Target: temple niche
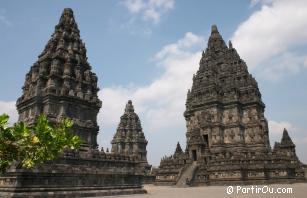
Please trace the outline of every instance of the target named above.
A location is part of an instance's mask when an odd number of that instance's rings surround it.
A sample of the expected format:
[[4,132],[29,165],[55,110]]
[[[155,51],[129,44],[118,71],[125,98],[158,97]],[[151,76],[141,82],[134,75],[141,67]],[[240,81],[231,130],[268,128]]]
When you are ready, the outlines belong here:
[[305,181],[303,166],[295,154],[295,146],[285,129],[281,142],[275,144],[274,149],[270,147],[269,139],[268,122],[264,115],[265,105],[262,100],[258,85],[255,79],[248,71],[247,65],[240,57],[230,41],[227,46],[215,25],[213,25],[206,50],[202,54],[198,70],[193,77],[192,87],[188,90],[184,115],[187,129],[186,136],[187,142],[185,152],[180,154],[162,158],[157,172],[156,185],[175,185],[179,186],[196,185],[205,185],[244,184],[286,182],[296,182]]
[[[80,136],[84,143],[79,150],[67,150],[57,160],[39,165],[32,169],[22,169],[18,165],[10,167],[0,178],[0,197],[88,197],[140,193],[146,193],[142,186],[145,177],[144,168],[147,162],[146,153],[146,141],[139,124],[135,126],[139,136],[137,140],[138,148],[135,153],[125,152],[106,152],[98,150],[97,137],[99,130],[97,122],[97,115],[102,105],[97,94],[99,90],[97,83],[98,79],[87,59],[85,44],[81,39],[79,30],[71,8],[65,8],[58,23],[55,27],[55,30],[43,51],[39,56],[37,62],[33,64],[27,74],[23,88],[22,96],[18,99],[16,104],[19,115],[19,121],[23,121],[31,126],[40,114],[45,114],[52,124],[57,124],[61,119],[66,117],[73,120],[72,132]],[[126,111],[131,111],[130,105]],[[134,117],[136,123],[140,122]]]

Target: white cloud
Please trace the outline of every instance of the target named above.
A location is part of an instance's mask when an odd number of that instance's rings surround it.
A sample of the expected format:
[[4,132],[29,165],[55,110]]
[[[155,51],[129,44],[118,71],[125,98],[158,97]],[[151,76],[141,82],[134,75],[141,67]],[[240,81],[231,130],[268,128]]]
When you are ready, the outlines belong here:
[[147,37],[151,35],[152,34],[152,30],[151,29],[148,25],[149,24],[143,24],[141,25],[136,22],[137,20],[137,18],[136,17],[132,17],[126,22],[120,25],[120,28],[127,31],[132,35]]
[[[133,101],[136,111],[140,116],[144,131],[147,136],[151,133],[158,135],[164,136],[164,139],[169,139],[168,145],[163,145],[164,147],[160,149],[147,149],[152,156],[154,163],[158,163],[161,156],[167,153],[166,149],[173,149],[178,140],[184,139],[185,121],[183,115],[185,108],[185,103],[187,90],[192,86],[192,77],[199,67],[199,62],[201,55],[201,47],[204,43],[204,39],[190,32],[185,34],[184,38],[180,39],[175,43],[166,46],[154,56],[154,60],[156,60],[158,65],[162,65],[165,70],[163,74],[157,78],[150,84],[146,86],[135,86],[133,85],[126,87],[119,86],[103,88],[99,93],[99,97],[103,100],[103,107],[98,119],[102,121],[101,126],[111,129],[114,133],[120,117],[123,113],[126,102],[130,99]],[[167,135],[172,133],[175,134],[174,138]],[[153,142],[153,144],[158,146],[159,142]],[[173,131],[168,131],[169,128]],[[155,141],[151,139],[149,141]]]
[[294,140],[294,144],[295,143],[297,147],[296,148],[296,152],[300,160],[301,161],[306,164],[307,164],[307,157],[306,153],[307,147],[307,136],[303,137],[305,138],[300,139],[297,141]]
[[167,13],[174,8],[174,6],[175,0],[123,0],[122,3],[129,11],[129,12],[133,14],[137,14],[141,15],[144,20],[154,21],[152,22],[157,23],[158,23],[163,15]]
[[[298,48],[307,44],[307,1],[303,0],[294,0],[290,1],[286,0],[273,0],[271,1],[261,1],[261,9],[253,13],[247,20],[240,24],[238,28],[235,32],[232,39],[234,44],[242,58],[245,59],[250,69],[258,71],[268,70],[265,76],[270,76],[272,71],[278,70],[278,75],[274,77],[277,79],[283,76],[282,74],[295,73],[303,68],[306,55],[296,52]],[[294,63],[288,60],[289,57]]]
[[289,52],[285,52],[273,57],[269,60],[266,60],[261,69],[257,70],[258,76],[263,77],[272,81],[276,81],[282,78],[287,75],[292,74],[297,74],[303,68],[307,67],[305,64],[306,59],[302,56]]
[[279,121],[281,122],[271,120],[271,121],[268,122],[270,134],[273,135],[278,135],[282,134],[284,129],[288,129],[286,130],[291,131],[295,130],[295,127],[290,122],[284,121]]
[[18,118],[18,114],[15,106],[15,101],[0,101],[0,114],[6,113],[7,114],[10,116],[9,123],[9,124],[13,124],[13,123],[17,122]]
[[273,2],[275,0],[251,0],[250,3],[251,1],[251,6],[254,6],[258,4],[268,4]]
[[204,39],[190,32],[187,32],[184,38],[173,44],[168,45],[155,55],[155,60],[166,69],[163,75],[156,79],[150,85],[139,87],[135,86],[123,87],[122,86],[105,88],[99,93],[104,102],[104,111],[102,111],[102,116],[105,124],[115,124],[118,120],[123,111],[123,108],[128,99],[132,99],[139,112],[143,113],[149,119],[151,119],[150,125],[156,129],[162,126],[160,125],[174,124],[174,122],[169,122],[177,120],[179,110],[179,116],[183,113],[187,89],[191,87],[193,73],[197,71],[201,53],[200,51],[194,52],[190,52],[191,48],[198,46],[198,50],[200,50],[200,43],[204,44]]
[[123,114],[123,110],[125,106],[125,105],[130,98],[129,97],[133,89],[132,87],[128,87],[114,86],[116,87],[112,87],[104,88],[98,93],[99,97],[103,102],[103,105],[101,110],[99,114],[98,115],[98,120],[102,122],[101,126],[108,125],[116,125],[119,121],[121,114]]
[[180,56],[184,55],[188,55],[190,54],[188,50],[186,53],[186,49],[189,48],[194,47],[194,46],[199,48],[200,46],[204,44],[204,38],[196,35],[191,32],[187,32],[184,38],[179,40],[175,43],[167,45],[166,46],[162,48],[162,50],[155,55],[155,58],[158,59],[162,59],[168,57],[172,57],[180,55]]
[[130,12],[133,13],[137,13],[141,11],[145,6],[144,2],[142,1],[144,0],[124,0],[126,1],[122,1],[123,5],[125,5]]
[[4,9],[0,9],[0,22],[5,25],[9,27],[13,26],[12,22],[7,19],[6,14],[6,10]]

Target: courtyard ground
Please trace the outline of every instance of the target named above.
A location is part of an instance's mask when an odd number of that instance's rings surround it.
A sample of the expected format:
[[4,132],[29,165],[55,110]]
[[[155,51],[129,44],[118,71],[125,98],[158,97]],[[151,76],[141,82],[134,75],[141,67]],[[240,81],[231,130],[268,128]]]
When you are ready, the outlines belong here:
[[[228,195],[226,191],[228,186],[213,186],[197,187],[181,188],[162,186],[146,185],[144,186],[148,193],[144,195],[130,195],[114,196],[110,196],[107,198],[112,198],[116,197],[121,198],[207,198],[222,198],[241,197],[264,198],[268,197],[271,198],[275,197],[280,198],[292,197],[299,198],[307,198],[307,183],[298,183],[296,184],[281,184],[267,185],[241,186],[241,188],[236,186],[230,187],[228,189],[229,193]],[[261,193],[261,190],[265,192],[269,190],[274,193]],[[282,193],[283,192],[289,191],[287,193]],[[252,186],[254,188],[252,191]],[[278,194],[277,192],[282,192]],[[230,190],[233,189],[233,191]]]

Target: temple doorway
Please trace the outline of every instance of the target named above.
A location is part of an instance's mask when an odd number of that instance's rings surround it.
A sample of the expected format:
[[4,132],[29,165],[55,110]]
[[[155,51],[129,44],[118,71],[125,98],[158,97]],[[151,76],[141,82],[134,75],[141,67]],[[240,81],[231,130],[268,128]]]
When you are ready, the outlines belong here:
[[193,161],[197,161],[197,154],[196,150],[192,150],[192,157]]
[[206,135],[203,135],[203,139],[205,143],[205,146],[208,147],[209,147],[209,145],[208,134],[204,134]]

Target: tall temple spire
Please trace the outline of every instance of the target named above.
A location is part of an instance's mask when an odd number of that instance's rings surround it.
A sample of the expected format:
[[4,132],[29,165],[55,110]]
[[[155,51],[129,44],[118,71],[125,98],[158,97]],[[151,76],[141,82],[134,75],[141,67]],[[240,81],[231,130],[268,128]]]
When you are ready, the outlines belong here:
[[[264,116],[264,105],[261,99],[261,95],[256,81],[248,71],[246,63],[242,60],[233,47],[231,42],[229,42],[229,48],[225,43],[216,26],[214,24],[211,29],[211,34],[208,41],[208,46],[200,62],[199,69],[194,77],[191,92],[188,92],[186,104],[186,110],[184,114],[187,124],[187,146],[191,154],[196,146],[201,150],[209,148],[213,145],[212,152],[219,147],[224,144],[229,144],[233,145],[236,143],[247,145],[251,148],[256,145],[261,152],[268,152],[270,149],[268,134],[267,120]],[[245,131],[242,131],[241,122],[246,126]],[[203,131],[203,128],[212,128],[214,125],[215,129]],[[249,128],[250,124],[253,124],[255,128]],[[223,128],[223,126],[229,126],[229,128]],[[233,150],[238,149],[233,146]],[[233,152],[235,156],[238,152]],[[216,137],[211,139],[209,137]]]
[[281,143],[277,143],[272,152],[269,140],[268,123],[264,115],[265,106],[262,101],[257,82],[248,71],[246,63],[242,60],[230,41],[227,47],[216,26],[213,24],[207,47],[199,63],[199,68],[193,77],[192,87],[187,94],[185,117],[187,130],[186,135],[186,151],[180,155],[176,154],[181,150],[178,143],[174,156],[162,158],[155,182],[164,183],[173,183],[179,186],[189,183],[194,185],[211,184],[222,184],[240,181],[250,183],[255,182],[255,177],[259,181],[272,181],[297,178],[304,178],[304,173],[295,152],[295,146],[285,129]]
[[[208,40],[207,47],[205,51],[203,51],[201,60],[200,61],[200,70],[206,70],[207,66],[208,66],[207,63],[216,61],[218,59],[223,59],[228,51],[228,48],[225,42],[220,34],[216,25],[212,25],[211,30],[211,34]],[[216,72],[217,72],[216,68],[215,71]]]
[[[195,106],[195,108],[201,104],[204,104],[213,100],[234,101],[239,101],[244,103],[251,100],[259,104],[263,107],[265,106],[261,100],[261,95],[256,81],[248,71],[246,64],[240,57],[230,41],[228,47],[219,32],[216,25],[211,26],[211,34],[209,38],[207,47],[201,58],[199,65],[199,69],[193,79],[193,84],[190,92],[188,93],[186,106],[188,107],[186,112],[188,112],[191,106]],[[245,88],[239,90],[240,86]],[[248,94],[252,92],[252,95]]]
[[[59,23],[55,26],[55,30],[42,53],[38,57],[38,61],[34,63],[29,72],[27,73],[22,95],[17,101],[17,108],[19,115],[19,120],[33,125],[38,115],[45,113],[51,122],[56,123],[64,117],[71,118],[74,122],[74,132],[82,137],[88,146],[95,148],[97,145],[97,136],[99,128],[97,124],[97,115],[102,103],[98,98],[97,94],[99,90],[97,83],[98,79],[95,73],[91,72],[91,67],[87,60],[85,45],[81,39],[77,23],[75,21],[72,9],[65,8],[60,18]],[[79,105],[81,100],[82,105]]]
[[98,150],[97,137],[99,129],[97,122],[97,115],[101,106],[101,102],[98,98],[97,76],[93,72],[87,60],[85,47],[80,38],[78,27],[70,8],[65,8],[58,23],[55,27],[55,30],[42,53],[27,73],[22,95],[17,101],[17,108],[19,116],[19,120],[31,125],[35,123],[38,115],[45,114],[51,124],[57,124],[64,118],[70,118],[73,122],[71,132],[79,136],[83,141],[81,148],[77,150],[65,149],[61,155],[54,160],[47,163],[41,163],[31,169],[25,169],[15,163],[0,176],[0,197],[43,197],[47,198],[56,197],[85,197],[91,194],[97,196],[101,195],[145,193],[141,186],[144,174],[140,170],[148,167],[144,160],[137,161],[134,156],[112,154],[107,147],[106,152]]
[[55,26],[55,30],[47,44],[44,50],[41,54],[38,61],[41,62],[47,59],[51,59],[58,58],[67,63],[76,64],[76,67],[82,67],[81,70],[88,69],[92,69],[87,61],[85,45],[82,41],[80,37],[80,32],[77,24],[75,21],[72,9],[68,8],[65,8],[60,18],[59,23]]

